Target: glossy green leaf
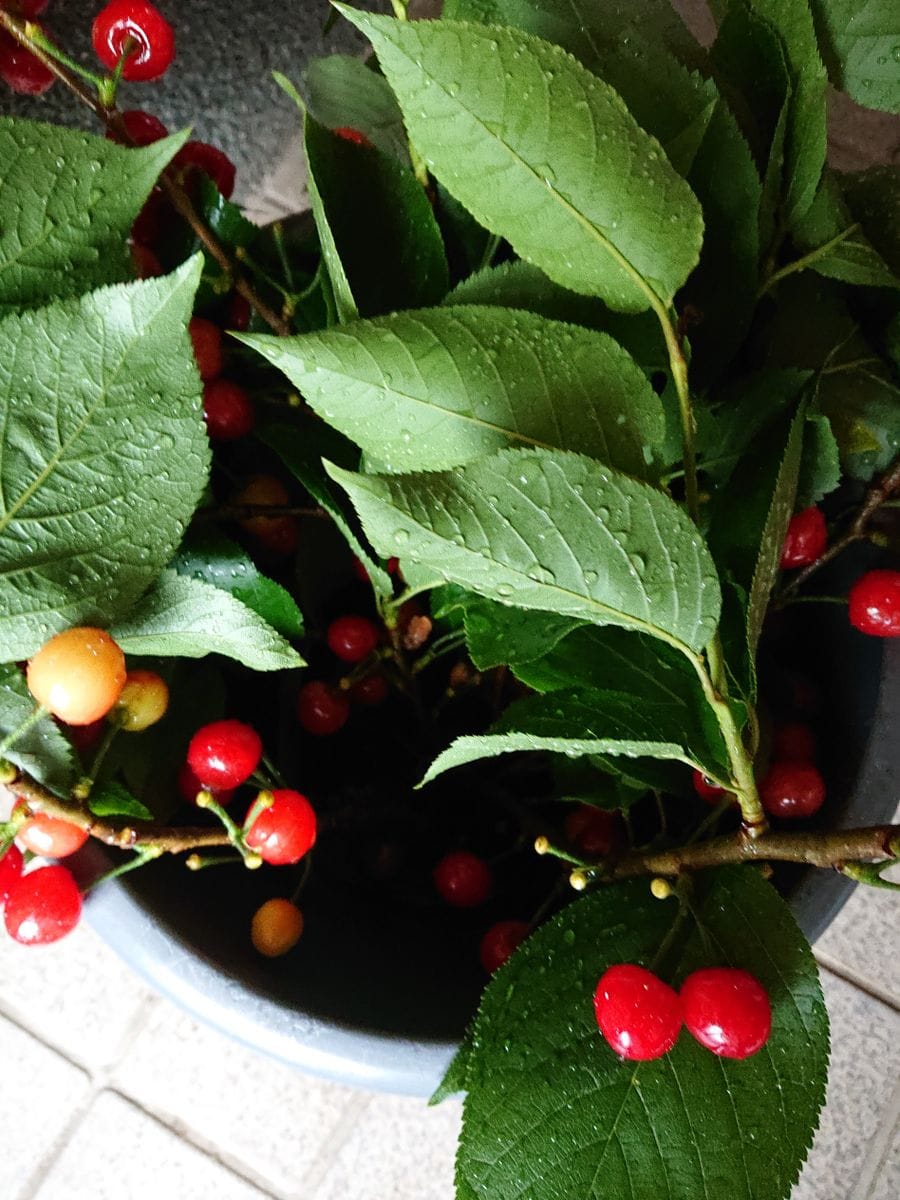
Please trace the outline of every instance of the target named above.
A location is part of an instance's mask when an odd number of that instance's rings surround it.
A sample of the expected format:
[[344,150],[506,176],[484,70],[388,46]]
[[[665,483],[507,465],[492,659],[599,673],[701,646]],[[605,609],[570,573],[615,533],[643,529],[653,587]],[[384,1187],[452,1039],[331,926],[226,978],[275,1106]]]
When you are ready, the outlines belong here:
[[[612,885],[572,904],[524,943],[488,984],[475,1026],[457,1168],[458,1193],[477,1200],[575,1200],[672,1198],[720,1200],[786,1200],[809,1148],[825,1096],[829,1025],[813,956],[786,903],[752,866],[717,869],[697,878],[693,903],[703,931],[692,922],[673,932],[678,903],[653,900],[645,879]],[[767,989],[773,1008],[772,1036],[761,1052],[743,1061],[719,1059],[683,1031],[675,1049],[655,1062],[621,1062],[597,1032],[592,995],[602,971],[618,961],[651,964],[677,986],[691,970],[710,965],[733,965],[750,971]],[[662,963],[654,960],[666,944]]]
[[[72,747],[50,715],[45,715],[12,743],[3,753],[3,757],[59,795],[67,793],[74,780],[76,769]],[[33,714],[35,702],[19,669],[10,664],[0,666],[0,741],[20,726]]]
[[357,57],[333,53],[326,57],[313,58],[304,72],[303,83],[308,110],[318,123],[330,129],[351,128],[363,133],[380,150],[404,163],[409,163],[409,153],[401,111],[386,80]]
[[[841,186],[853,217],[860,223],[870,241],[892,272],[896,279],[900,279],[900,167],[889,165],[880,165],[864,171],[848,173],[840,176]],[[898,88],[900,88],[900,64],[898,64]]]
[[803,444],[806,405],[802,400],[796,415],[779,418],[751,447],[716,504],[709,533],[709,545],[720,571],[736,586],[741,599],[743,630],[746,644],[731,645],[732,655],[728,666],[736,673],[744,695],[753,695],[756,650],[772,588],[778,575],[781,552],[789,521],[794,512]]
[[314,216],[343,322],[357,316],[373,316],[400,308],[439,303],[449,287],[448,270],[440,232],[425,192],[410,170],[379,149],[357,145],[323,127],[307,115],[305,126],[305,143]]
[[150,821],[154,818],[150,810],[121,784],[114,780],[109,780],[96,787],[92,792],[88,802],[89,809],[96,817],[122,817],[130,819]]
[[229,593],[200,580],[179,575],[174,570],[163,572],[153,589],[127,614],[112,626],[111,633],[126,654],[197,658],[215,653],[234,659],[255,670],[266,671],[296,668],[304,665],[304,661],[288,642],[252,610]]
[[384,555],[398,553],[435,570],[441,578],[510,605],[576,617],[595,624],[614,624],[640,630],[698,652],[710,639],[717,623],[720,598],[715,572],[707,549],[683,511],[666,495],[579,455],[555,452],[509,450],[449,472],[398,476],[356,476],[332,467],[329,472],[347,490],[376,549]]
[[540,751],[567,755],[571,757],[593,755],[636,757],[644,756],[684,762],[718,778],[727,772],[725,748],[720,736],[715,743],[707,737],[688,698],[673,694],[663,699],[651,688],[639,695],[596,689],[568,689],[514,701],[487,734],[460,736],[432,762],[422,782],[429,782],[447,770],[485,758],[516,751]]
[[693,60],[699,57],[701,50],[668,0],[605,0],[602,6],[587,0],[444,0],[443,17],[449,20],[477,22],[482,24],[512,26],[561,46],[587,65],[596,59],[605,46],[619,43],[636,33],[648,39],[655,39],[685,59]]
[[376,594],[383,598],[393,597],[393,583],[391,577],[378,563],[367,544],[361,528],[341,489],[336,487],[323,466],[323,457],[346,468],[356,468],[359,464],[358,451],[335,430],[311,415],[305,417],[298,413],[294,422],[268,421],[256,429],[256,436],[276,453],[288,469],[332,518],[353,552],[363,563]]
[[75,300],[0,320],[0,399],[4,428],[4,450],[0,464],[0,647],[7,662],[28,657],[55,631],[77,623],[107,625],[146,590],[178,545],[204,486],[209,454],[201,403],[201,387],[186,328],[199,275],[200,260],[195,258],[168,277],[100,290]]
[[[613,314],[600,300],[578,294],[553,282],[539,268],[521,260],[514,260],[477,271],[462,281],[450,292],[443,302],[445,306],[475,305],[479,306],[492,305],[512,309],[522,309],[551,319],[605,330]],[[642,320],[638,318],[619,318],[625,320]],[[650,318],[657,327],[656,318]]]
[[820,414],[811,414],[804,425],[802,454],[795,505],[797,511],[817,503],[840,486],[842,476],[839,447],[827,416]]
[[639,128],[616,93],[560,49],[527,34],[442,21],[404,23],[339,7],[374,43],[382,67],[401,104],[409,133],[431,170],[486,228],[506,238],[521,257],[538,265],[560,285],[601,298],[617,310],[636,311],[668,303],[696,263],[702,236],[702,219],[696,199],[665,158],[657,142]]
[[821,59],[808,0],[750,0],[753,11],[773,26],[782,39],[791,86],[786,125],[784,169],[782,188],[784,221],[788,226],[804,215],[815,197],[825,160],[826,148],[825,69]]
[[838,444],[843,470],[853,478],[867,482],[890,464],[900,451],[900,389],[892,380],[870,368],[862,367],[826,375],[820,380],[817,392],[818,405],[829,420]]
[[[810,259],[810,267],[823,275],[852,284],[877,287],[900,287],[900,277],[894,273],[872,244],[866,232],[856,220],[843,196],[838,178],[826,172],[810,209],[792,228],[792,239],[802,254]],[[890,222],[891,204],[877,204],[875,223],[878,227]],[[896,225],[900,231],[900,217]]]
[[638,366],[611,337],[521,311],[491,307],[461,306],[403,313],[290,339],[260,335],[242,338],[287,375],[317,412],[391,472],[440,469],[463,464],[508,445],[578,450],[638,477],[652,476],[653,452],[664,436],[663,407]]
[[303,633],[303,619],[295,600],[286,589],[260,572],[245,550],[221,534],[207,532],[192,535],[183,543],[170,565],[178,574],[202,581],[231,594],[253,611],[277,632],[287,639],[300,638]]
[[432,596],[432,615],[437,619],[460,616],[470,656],[478,670],[487,670],[502,664],[516,665],[529,662],[544,655],[562,638],[580,624],[577,619],[534,610],[519,609],[482,597],[452,584],[436,589]]
[[810,0],[823,53],[830,77],[835,86],[849,93],[859,105],[900,114],[900,13],[894,0]]
[[134,271],[127,241],[131,226],[160,173],[188,137],[184,132],[140,149],[127,149],[101,137],[31,121],[0,117],[0,273],[0,314],[11,308],[33,307],[84,293],[92,288],[133,278]]
[[428,1104],[432,1106],[438,1105],[445,1100],[466,1090],[466,1073],[469,1054],[471,1047],[468,1033],[464,1038],[449,1065],[441,1082],[429,1099]]

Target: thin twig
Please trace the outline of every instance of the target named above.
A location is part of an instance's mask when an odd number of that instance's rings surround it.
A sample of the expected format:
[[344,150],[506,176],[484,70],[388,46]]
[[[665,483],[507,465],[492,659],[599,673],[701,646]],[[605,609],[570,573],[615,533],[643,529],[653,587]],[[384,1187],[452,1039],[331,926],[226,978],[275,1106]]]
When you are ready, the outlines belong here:
[[900,458],[899,456],[878,481],[871,486],[847,532],[831,544],[817,560],[800,570],[783,589],[772,605],[776,608],[780,607],[820,568],[834,559],[854,542],[864,540],[867,535],[867,525],[878,509],[900,490]]
[[[284,336],[291,334],[290,326],[258,294],[248,280],[236,272],[234,263],[225,249],[199,216],[189,196],[175,177],[170,165],[160,176],[160,183],[178,213],[188,224],[200,242],[216,262],[232,277],[234,289],[243,296],[275,333]],[[117,140],[131,146],[135,145],[125,126],[120,113],[115,107],[105,107],[97,95],[92,92],[67,68],[30,39],[27,30],[27,24],[0,8],[0,26],[26,48],[116,136]]]

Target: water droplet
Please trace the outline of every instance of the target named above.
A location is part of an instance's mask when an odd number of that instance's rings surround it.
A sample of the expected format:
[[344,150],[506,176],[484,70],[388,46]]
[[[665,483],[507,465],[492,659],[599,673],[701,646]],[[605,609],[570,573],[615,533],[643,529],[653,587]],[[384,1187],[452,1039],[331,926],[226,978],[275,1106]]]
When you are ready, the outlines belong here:
[[408,543],[410,538],[409,530],[404,528],[399,528],[393,532],[393,540],[396,546],[402,546]]

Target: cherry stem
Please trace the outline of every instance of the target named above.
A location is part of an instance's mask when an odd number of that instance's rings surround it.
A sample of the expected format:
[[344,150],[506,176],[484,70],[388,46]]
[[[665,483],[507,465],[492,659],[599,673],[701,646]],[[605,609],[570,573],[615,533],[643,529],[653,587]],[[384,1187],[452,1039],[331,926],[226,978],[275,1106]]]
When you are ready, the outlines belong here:
[[900,456],[898,456],[883,475],[870,487],[850,526],[843,536],[834,541],[817,560],[799,571],[783,589],[773,604],[773,608],[783,607],[814,573],[833,560],[850,545],[866,538],[868,523],[881,507],[891,499],[900,489]]
[[159,846],[141,846],[134,854],[130,860],[102,874],[93,880],[81,890],[86,894],[99,885],[131,872],[160,857],[164,852]]
[[[260,297],[250,282],[236,271],[236,265],[219,241],[199,216],[190,198],[178,181],[170,165],[162,174],[159,181],[179,215],[185,220],[207,252],[234,279],[234,289],[243,296],[270,328],[281,337],[291,333],[290,325]],[[115,134],[117,140],[126,145],[135,146],[119,111],[112,105],[105,105],[99,94],[94,94],[80,82],[75,73],[78,65],[73,63],[71,68],[56,57],[59,53],[54,47],[52,54],[43,48],[30,33],[31,27],[0,8],[0,26],[28,50]]]

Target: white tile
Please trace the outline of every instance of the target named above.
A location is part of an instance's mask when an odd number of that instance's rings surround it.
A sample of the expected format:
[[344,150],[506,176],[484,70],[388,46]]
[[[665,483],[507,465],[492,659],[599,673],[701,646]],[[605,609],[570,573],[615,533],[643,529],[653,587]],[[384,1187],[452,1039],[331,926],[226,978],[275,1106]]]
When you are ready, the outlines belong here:
[[24,1193],[27,1184],[41,1168],[42,1161],[53,1152],[54,1144],[69,1124],[76,1118],[90,1091],[90,1082],[87,1076],[6,1019],[0,1017],[0,1071],[2,1075],[0,1114],[3,1129],[2,1148],[0,1155],[0,1196],[12,1200]]
[[291,1200],[407,1200],[453,1200],[455,1193],[453,1178],[455,1153],[461,1118],[461,1102],[450,1100],[435,1108],[428,1108],[424,1100],[378,1095],[373,1098],[312,1196],[298,1192],[291,1194]]
[[142,1111],[110,1092],[100,1093],[85,1120],[36,1193],[35,1200],[264,1200],[266,1193],[233,1174],[221,1164],[182,1141]]
[[900,896],[896,892],[859,885],[832,924],[815,944],[815,953],[823,964],[856,981],[890,1003],[900,1007],[900,955],[896,952],[900,935]]
[[791,1200],[848,1200],[863,1173],[873,1141],[877,1138],[882,1119],[900,1072],[900,1014],[827,972],[823,972],[823,986],[831,1023],[832,1052],[827,1101],[809,1159]]
[[48,946],[24,947],[0,935],[0,1009],[75,1060],[95,1070],[117,1058],[138,1011],[150,995],[138,979],[104,944],[83,921],[69,936]]
[[161,1003],[114,1073],[112,1084],[204,1148],[214,1149],[220,1157],[277,1190],[289,1190],[299,1185],[348,1106],[358,1103],[359,1092],[308,1077],[225,1038],[216,1031],[200,1026],[166,1002]]

